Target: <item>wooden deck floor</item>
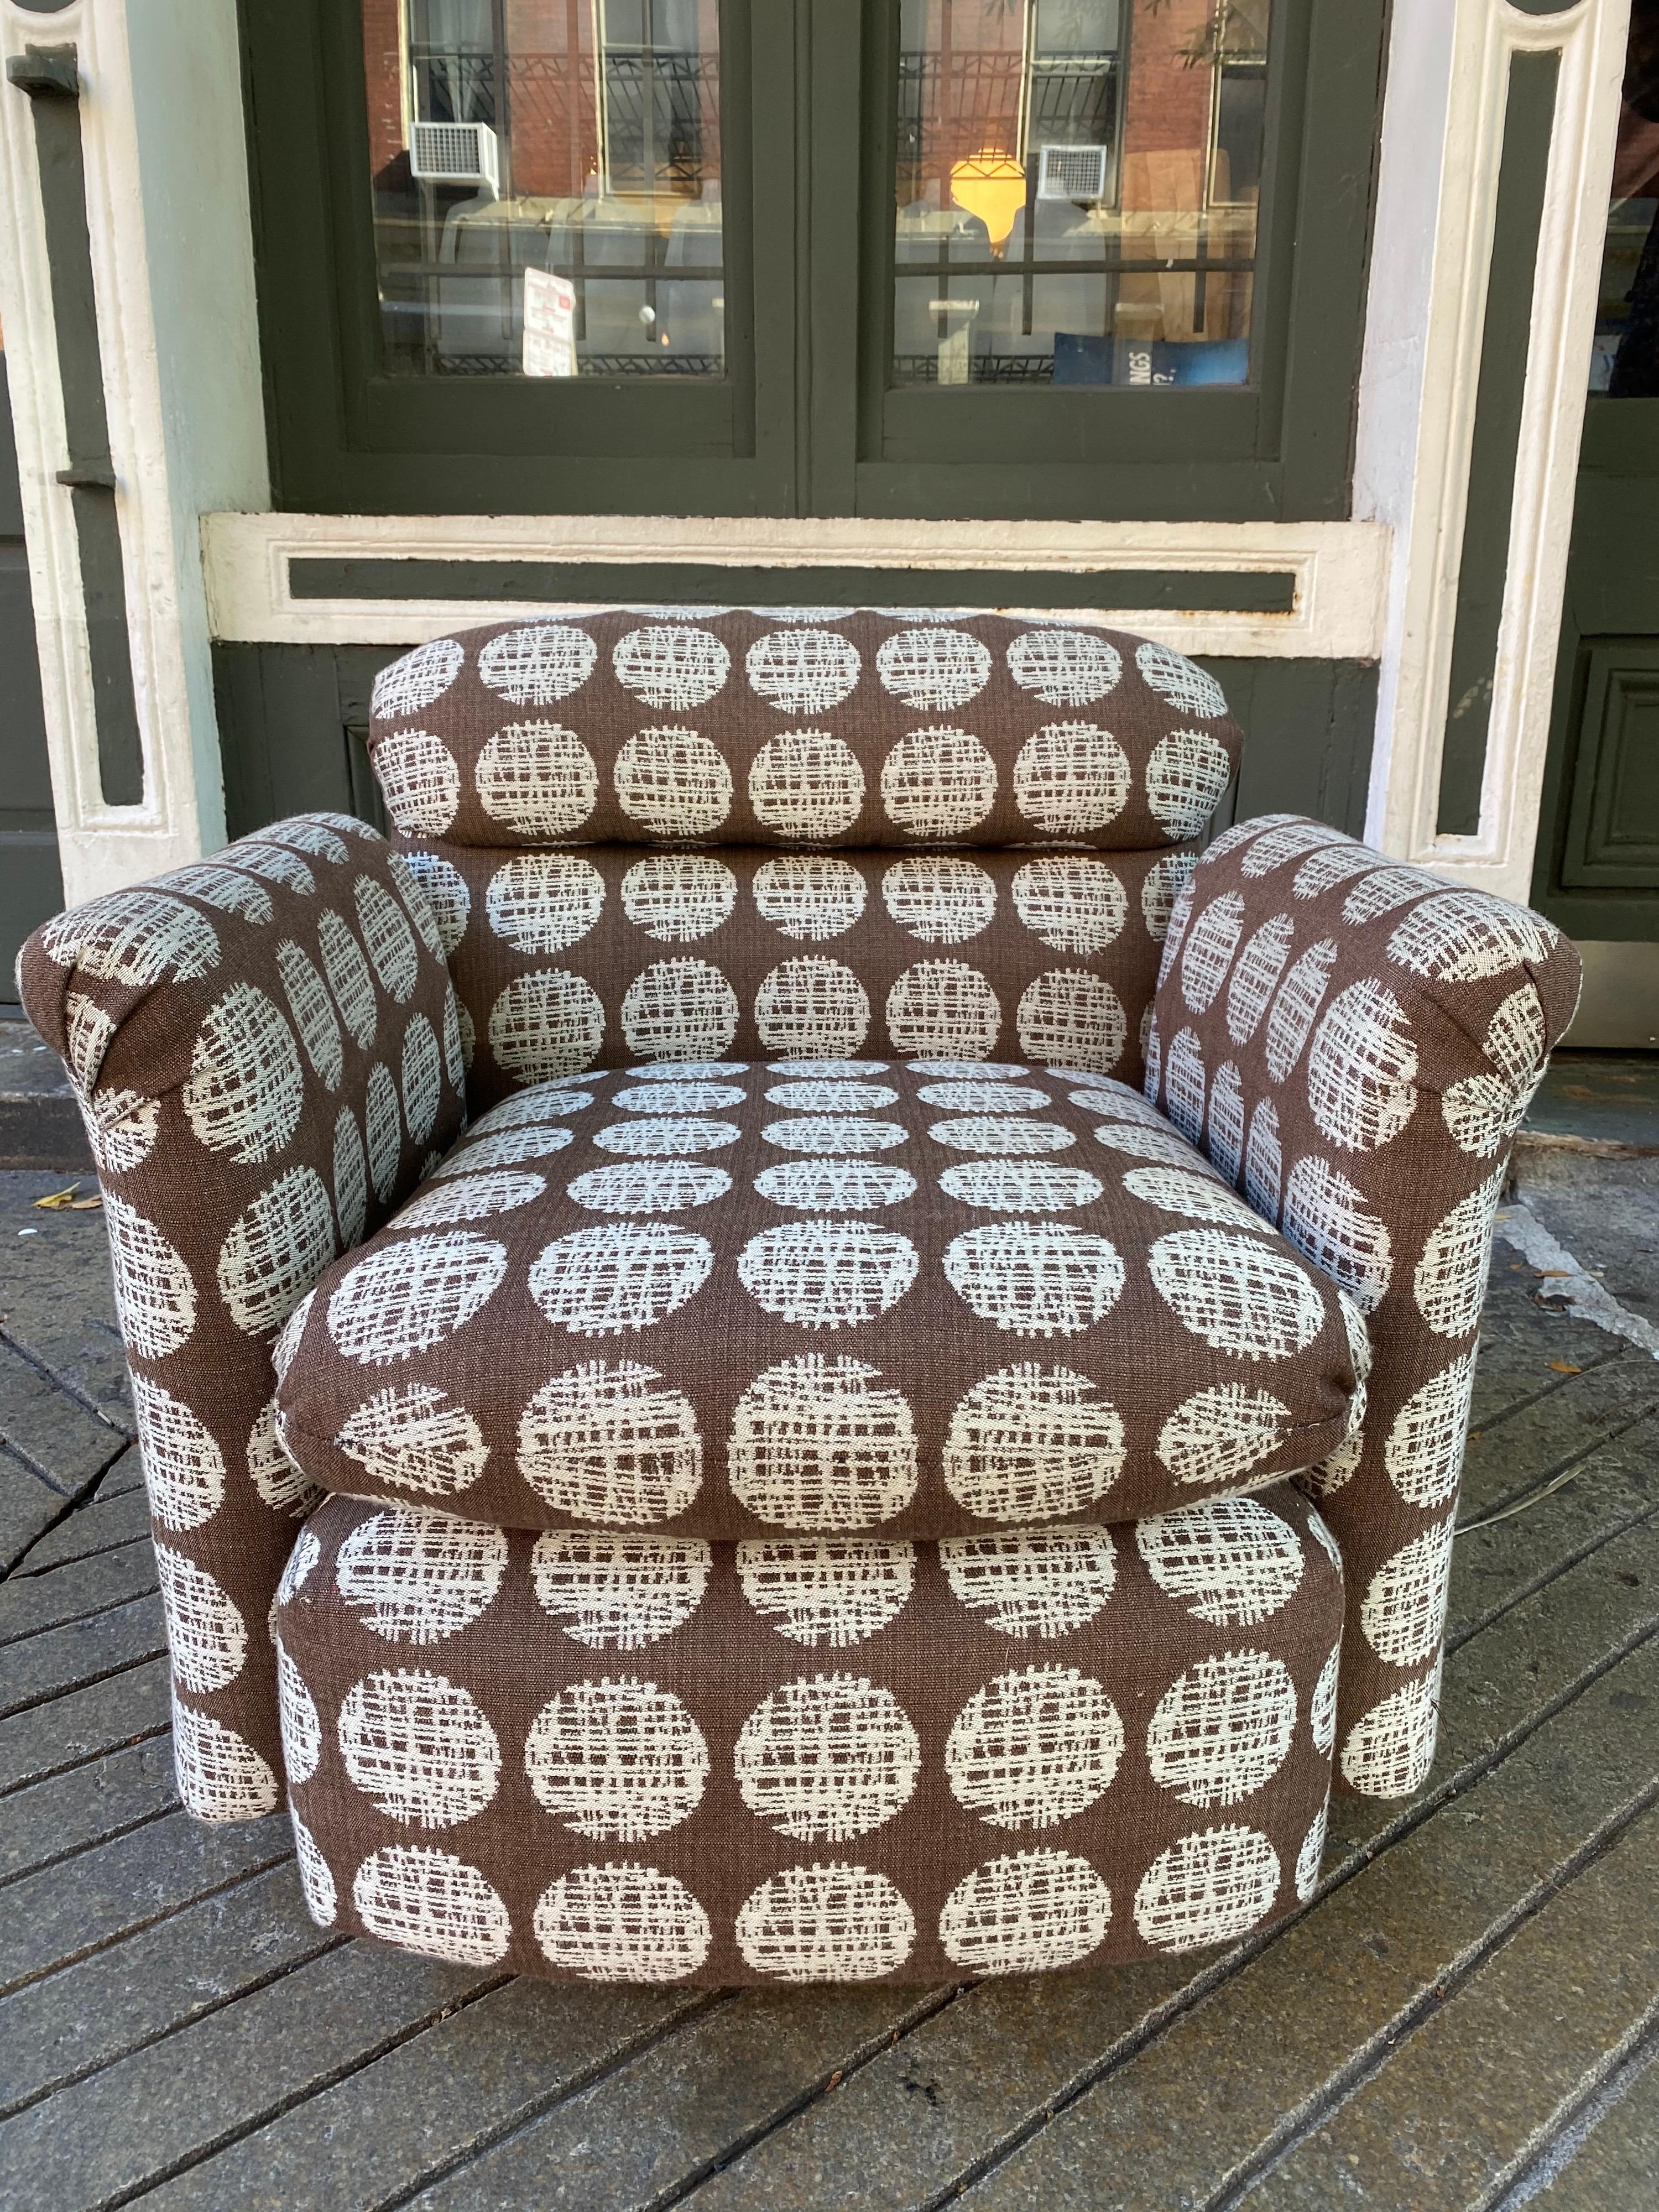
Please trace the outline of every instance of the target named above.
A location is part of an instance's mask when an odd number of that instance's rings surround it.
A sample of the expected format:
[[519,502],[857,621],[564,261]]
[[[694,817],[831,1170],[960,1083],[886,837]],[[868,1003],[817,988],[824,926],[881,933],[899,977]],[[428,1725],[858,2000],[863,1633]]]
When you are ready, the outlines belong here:
[[[1493,1267],[1455,1582],[1440,1759],[1428,1790],[1408,1806],[1339,1808],[1321,1893],[1296,1921],[1219,1959],[962,1989],[722,1993],[562,1988],[438,1967],[316,1929],[304,1913],[284,1821],[212,1832],[184,1819],[172,1790],[161,1627],[97,1214],[33,1211],[51,1176],[0,1176],[0,1544],[15,1569],[0,1594],[0,2203],[48,2212],[126,2205],[356,2212],[355,2208],[671,2207],[714,2212],[971,2208],[1466,2208],[1645,2212],[1659,2197],[1659,1161],[1531,1152]],[[1563,1275],[1540,1235],[1592,1273]]]

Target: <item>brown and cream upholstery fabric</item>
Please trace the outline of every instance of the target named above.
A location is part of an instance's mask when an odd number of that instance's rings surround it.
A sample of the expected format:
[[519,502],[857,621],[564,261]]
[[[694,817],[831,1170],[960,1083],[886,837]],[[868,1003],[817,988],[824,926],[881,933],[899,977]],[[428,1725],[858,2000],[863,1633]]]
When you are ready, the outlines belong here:
[[998,1062],[723,1062],[596,1074],[580,1087],[527,1090],[485,1116],[368,1248],[331,1267],[280,1346],[279,1434],[306,1476],[329,1489],[441,1506],[505,1527],[648,1528],[712,1538],[872,1529],[927,1539],[1085,1514],[1127,1519],[1219,1493],[1258,1488],[1334,1454],[1347,1437],[1365,1330],[1341,1291],[1287,1244],[1133,1091]]
[[475,1966],[631,1982],[937,1981],[1187,1951],[1240,1937],[1312,1893],[1323,1844],[1343,1601],[1336,1549],[1311,1503],[1284,1483],[1261,1494],[1109,1527],[1085,1522],[915,1544],[886,1535],[751,1539],[733,1546],[686,1537],[561,1530],[534,1535],[413,1507],[331,1498],[301,1533],[276,1608],[284,1738],[301,1872],[318,1921]]
[[1339,1451],[1299,1478],[1321,1503],[1340,1545],[1349,1589],[1349,1621],[1342,1660],[1339,1769],[1349,1789],[1381,1797],[1407,1795],[1421,1784],[1432,1757],[1455,1513],[1492,1230],[1514,1133],[1576,1003],[1580,965],[1570,945],[1539,915],[1480,892],[1451,887],[1307,819],[1271,817],[1242,824],[1212,844],[1176,913],[1158,989],[1146,1087],[1175,1125],[1241,1188],[1253,1209],[1349,1294],[1367,1316],[1373,1357],[1364,1425]]
[[1074,1066],[1139,1083],[1143,1028],[1171,910],[1194,865],[1192,846],[1146,852],[1020,851],[784,853],[754,848],[680,853],[617,845],[540,854],[412,842],[404,848],[434,907],[461,1002],[470,1055],[469,1099],[477,1113],[520,1085],[632,1060],[874,1054],[1018,1059]]
[[198,864],[82,906],[36,932],[20,958],[19,990],[33,1021],[72,1073],[100,1174],[173,1659],[176,1763],[186,1808],[209,1820],[255,1818],[279,1804],[281,1763],[267,1610],[301,1520],[319,1500],[276,1442],[271,1343],[335,1255],[360,1243],[449,1146],[462,1121],[460,1040],[454,1000],[425,896],[380,833],[345,817],[319,813],[283,822]]
[[398,830],[464,846],[539,850],[580,842],[846,847],[1013,846],[1036,842],[1119,849],[1158,848],[1201,835],[1237,768],[1241,737],[1213,678],[1169,647],[1097,627],[911,611],[652,608],[495,625],[422,646],[383,670],[374,688],[369,750]]
[[1176,1951],[1238,1937],[1312,1893],[1330,1780],[1382,1797],[1414,1790],[1431,1757],[1446,1576],[1488,1236],[1512,1133],[1574,999],[1577,961],[1538,916],[1391,863],[1316,823],[1274,817],[1193,852],[1235,766],[1238,738],[1212,678],[1168,649],[1076,623],[881,612],[658,609],[527,620],[418,647],[380,678],[371,742],[398,833],[311,816],[48,925],[24,951],[25,1004],[76,1075],[103,1181],[173,1650],[181,1790],[206,1818],[255,1817],[290,1790],[306,1890],[318,1920],[466,1962],[610,1980],[934,1979]]
[[879,611],[657,609],[491,627],[419,648],[382,672],[374,690],[370,749],[395,826],[436,913],[467,1026],[470,1103],[477,1112],[520,1085],[635,1060],[876,1054],[1024,1058],[1140,1080],[1143,1018],[1173,903],[1190,875],[1194,847],[1236,769],[1240,737],[1212,678],[1166,647],[1093,627]]

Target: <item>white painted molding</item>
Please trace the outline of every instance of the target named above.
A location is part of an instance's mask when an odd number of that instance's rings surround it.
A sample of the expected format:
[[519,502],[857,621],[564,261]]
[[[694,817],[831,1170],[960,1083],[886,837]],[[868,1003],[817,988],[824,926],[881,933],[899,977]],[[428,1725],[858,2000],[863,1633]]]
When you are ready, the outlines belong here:
[[907,604],[906,574],[919,569],[969,574],[993,568],[1064,574],[1081,569],[1176,569],[1219,574],[1289,573],[1296,578],[1292,608],[1284,614],[1109,608],[1114,622],[1149,631],[1189,653],[1372,659],[1379,652],[1389,532],[1381,524],[1141,524],[592,517],[349,517],[222,513],[204,517],[204,547],[212,630],[219,639],[401,645],[526,611],[524,602],[294,599],[289,588],[289,558],[554,559],[567,563],[678,561],[726,566],[866,567],[892,570],[891,603]]
[[[1394,17],[1355,484],[1355,511],[1395,526],[1368,818],[1371,842],[1448,877],[1526,900],[1533,867],[1630,0],[1585,0],[1556,15],[1530,15],[1499,0],[1397,0]],[[1442,836],[1436,825],[1484,320],[1511,55],[1552,49],[1561,57],[1537,264],[1504,598],[1479,828],[1472,836]]]
[[[268,497],[253,325],[251,247],[234,0],[78,0],[50,15],[0,5],[0,54],[72,41],[77,48],[87,210],[144,779],[142,803],[114,807],[103,803],[76,530],[69,491],[55,481],[66,453],[31,101],[0,82],[0,161],[10,217],[0,228],[0,290],[64,894],[71,903],[172,866],[223,839],[223,801],[196,519],[204,507]],[[130,46],[129,8],[143,21]]]

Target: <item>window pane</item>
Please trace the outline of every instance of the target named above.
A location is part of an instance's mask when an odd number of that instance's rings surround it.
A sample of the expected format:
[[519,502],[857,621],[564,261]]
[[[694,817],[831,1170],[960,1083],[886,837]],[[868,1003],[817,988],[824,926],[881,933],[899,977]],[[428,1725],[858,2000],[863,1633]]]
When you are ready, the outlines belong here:
[[1636,0],[1632,18],[1589,388],[1616,397],[1659,397],[1659,0]]
[[1238,385],[1247,381],[1271,0],[900,0],[893,380],[897,384]]
[[362,0],[374,230],[386,368],[394,374],[663,375],[720,377],[725,372],[717,0]]

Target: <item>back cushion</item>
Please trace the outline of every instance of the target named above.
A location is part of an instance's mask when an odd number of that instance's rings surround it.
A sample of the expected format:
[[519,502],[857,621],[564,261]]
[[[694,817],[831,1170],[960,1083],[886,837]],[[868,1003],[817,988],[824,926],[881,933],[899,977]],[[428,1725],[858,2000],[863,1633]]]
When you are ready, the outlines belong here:
[[1172,906],[1237,763],[1240,737],[1213,679],[1169,648],[1096,628],[980,615],[949,622],[912,612],[654,609],[496,625],[421,647],[383,671],[375,685],[370,749],[403,848],[433,900],[470,1031],[469,1104],[476,1113],[517,1086],[605,1064],[746,1057],[838,1060],[860,1054],[1027,1060],[1140,1079],[1143,1024]]
[[1123,851],[1167,847],[1202,832],[1237,767],[1241,736],[1212,677],[1169,647],[1102,629],[977,615],[945,622],[921,611],[653,609],[492,626],[424,645],[384,669],[374,685],[369,746],[393,822],[403,830],[495,849],[611,842],[833,847],[1012,846],[1038,840]]
[[471,1032],[468,1097],[475,1113],[520,1085],[629,1060],[847,1057],[866,1051],[923,1057],[1018,1059],[1141,1079],[1143,1027],[1173,902],[1195,864],[1193,848],[1136,853],[1036,852],[784,854],[764,848],[648,852],[621,844],[529,854],[410,842],[402,849],[428,894]]

